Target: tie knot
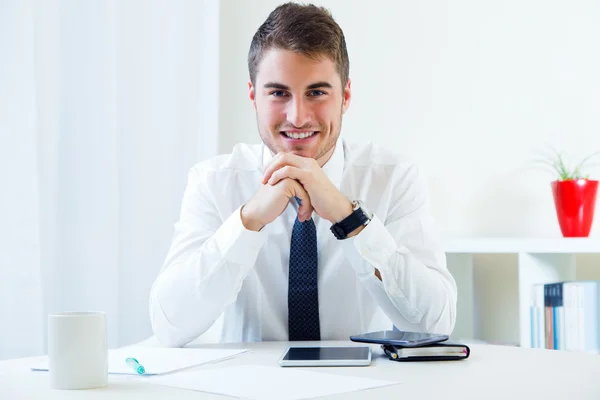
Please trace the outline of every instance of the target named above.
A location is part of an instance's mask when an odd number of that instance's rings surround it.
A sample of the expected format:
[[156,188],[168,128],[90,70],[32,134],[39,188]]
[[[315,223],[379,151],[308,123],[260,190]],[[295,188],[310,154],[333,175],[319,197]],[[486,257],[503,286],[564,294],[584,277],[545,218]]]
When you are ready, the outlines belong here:
[[301,205],[301,199],[299,197],[295,196],[295,200],[297,201],[298,205]]

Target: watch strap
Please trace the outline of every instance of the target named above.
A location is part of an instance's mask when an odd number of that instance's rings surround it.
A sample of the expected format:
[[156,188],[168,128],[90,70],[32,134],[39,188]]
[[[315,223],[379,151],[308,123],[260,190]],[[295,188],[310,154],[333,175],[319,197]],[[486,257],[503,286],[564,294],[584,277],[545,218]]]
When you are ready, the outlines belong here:
[[344,239],[352,232],[359,227],[364,225],[369,222],[369,218],[365,212],[358,206],[348,217],[337,223],[332,225],[330,229],[334,235],[338,239]]

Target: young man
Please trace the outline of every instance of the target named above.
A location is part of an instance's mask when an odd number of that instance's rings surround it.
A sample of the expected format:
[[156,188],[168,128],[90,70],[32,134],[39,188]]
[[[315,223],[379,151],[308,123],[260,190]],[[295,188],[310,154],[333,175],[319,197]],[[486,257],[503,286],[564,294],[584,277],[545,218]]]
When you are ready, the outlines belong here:
[[454,280],[445,265],[445,255],[436,238],[434,224],[428,210],[424,182],[415,166],[385,149],[372,145],[350,145],[340,138],[342,117],[352,99],[348,57],[343,32],[327,10],[311,5],[306,6],[288,3],[275,9],[254,35],[249,52],[249,96],[255,109],[262,145],[236,145],[231,154],[199,163],[192,168],[170,251],[150,294],[150,310],[153,332],[165,345],[182,346],[200,336],[223,314],[222,341],[301,340],[347,340],[349,335],[395,327],[401,330],[451,333],[455,323],[457,289]]

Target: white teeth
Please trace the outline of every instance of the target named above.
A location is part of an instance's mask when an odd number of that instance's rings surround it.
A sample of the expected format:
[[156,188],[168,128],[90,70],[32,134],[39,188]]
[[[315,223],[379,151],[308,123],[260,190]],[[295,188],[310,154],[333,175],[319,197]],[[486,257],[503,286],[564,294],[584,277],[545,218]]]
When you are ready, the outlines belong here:
[[284,132],[285,135],[289,138],[298,139],[302,139],[307,138],[313,135],[316,132],[304,132],[296,133]]

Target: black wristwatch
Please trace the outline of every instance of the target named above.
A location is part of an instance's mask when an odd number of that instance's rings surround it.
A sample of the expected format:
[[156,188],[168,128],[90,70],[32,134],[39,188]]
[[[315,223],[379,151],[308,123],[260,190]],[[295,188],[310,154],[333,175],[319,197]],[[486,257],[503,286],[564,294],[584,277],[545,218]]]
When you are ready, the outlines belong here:
[[362,201],[358,200],[356,201],[352,201],[353,207],[353,212],[346,218],[334,224],[330,228],[334,235],[338,239],[344,239],[352,232],[359,227],[364,225],[365,226],[373,219],[373,215],[366,207]]

